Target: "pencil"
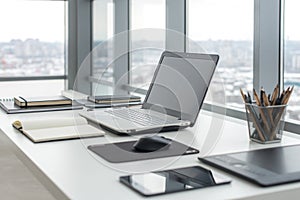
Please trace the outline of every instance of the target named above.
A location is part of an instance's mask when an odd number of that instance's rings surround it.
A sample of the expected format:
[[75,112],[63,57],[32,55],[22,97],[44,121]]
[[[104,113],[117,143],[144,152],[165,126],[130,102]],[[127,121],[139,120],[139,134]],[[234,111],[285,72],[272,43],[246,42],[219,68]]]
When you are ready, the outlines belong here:
[[[275,126],[273,119],[272,113],[272,109],[270,108],[266,108],[266,109],[268,116],[270,122],[272,126]],[[268,99],[265,93],[263,93],[263,97],[264,105],[266,106],[270,106],[270,104]]]
[[[286,91],[284,91],[284,95],[280,95],[282,96],[281,105],[287,105],[287,104],[292,93],[294,88],[294,86],[290,87],[292,88],[288,87]],[[286,107],[280,107],[282,108],[278,108],[278,110],[275,115],[274,119],[274,123],[277,125],[279,122],[280,124],[280,120],[284,112],[285,108]],[[276,135],[276,132],[275,134],[276,127],[274,126],[273,131],[272,129],[272,134],[270,139],[272,139],[273,140]]]
[[256,101],[256,102],[259,107],[258,110],[262,118],[264,124],[268,130],[269,131],[270,131],[270,127],[265,115],[261,107],[262,105],[262,103],[261,103],[257,94],[254,88],[253,90],[254,97]]
[[254,88],[253,90],[253,94],[256,101],[256,104],[259,106],[261,106],[261,103],[257,94]]
[[263,132],[264,129],[261,126],[260,121],[259,123],[258,118],[255,113],[255,112],[251,106],[252,105],[246,105],[246,107],[249,113],[252,118],[252,120],[256,129],[258,133],[258,135],[261,141],[265,142],[266,139],[265,138],[266,135]]
[[246,96],[240,87],[240,92],[243,100],[245,104],[246,102],[247,104],[246,100],[247,102],[246,98]]
[[265,106],[269,106],[269,101],[267,96],[265,92],[263,90],[262,92],[262,98]]
[[[250,116],[252,117],[254,125],[255,126],[258,133],[258,136],[260,140],[264,142],[265,140],[264,134],[263,131],[262,133],[263,129],[260,124],[258,120],[257,119],[255,112],[251,106],[250,105],[246,105],[246,109],[248,110]],[[249,103],[250,102],[251,104],[251,97],[249,93],[248,92],[248,96],[244,93],[242,89],[240,87],[240,92],[243,100],[245,103]],[[248,97],[248,101],[247,99]]]
[[279,87],[278,83],[277,85],[274,89],[273,93],[272,94],[271,101],[271,105],[275,105],[277,97],[278,97]]
[[284,99],[283,100],[282,104],[285,104],[283,105],[287,104],[292,93],[294,88],[294,86],[291,86],[293,87],[289,90],[287,90],[287,94],[286,94]]

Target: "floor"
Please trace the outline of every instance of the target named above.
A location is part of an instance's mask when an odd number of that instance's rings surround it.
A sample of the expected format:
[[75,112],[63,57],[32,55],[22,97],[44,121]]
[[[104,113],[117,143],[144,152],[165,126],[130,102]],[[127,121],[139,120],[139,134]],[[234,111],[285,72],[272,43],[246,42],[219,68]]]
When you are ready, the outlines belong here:
[[3,138],[2,136],[0,139],[0,199],[11,200],[42,200],[40,199],[47,200],[53,200],[55,199],[51,194],[38,180],[16,155]]

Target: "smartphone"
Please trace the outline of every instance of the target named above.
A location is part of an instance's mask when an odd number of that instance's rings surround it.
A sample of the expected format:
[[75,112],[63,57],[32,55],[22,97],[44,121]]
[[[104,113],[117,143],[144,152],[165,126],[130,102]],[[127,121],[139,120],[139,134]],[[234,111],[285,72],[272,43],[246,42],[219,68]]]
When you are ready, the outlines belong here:
[[208,187],[224,184],[230,183],[232,181],[230,179],[220,174],[213,172],[212,170],[206,169],[200,166],[193,166],[189,167],[174,169],[155,172],[140,174],[125,176],[120,177],[120,182],[124,184],[140,194],[144,196],[151,196],[170,193]]

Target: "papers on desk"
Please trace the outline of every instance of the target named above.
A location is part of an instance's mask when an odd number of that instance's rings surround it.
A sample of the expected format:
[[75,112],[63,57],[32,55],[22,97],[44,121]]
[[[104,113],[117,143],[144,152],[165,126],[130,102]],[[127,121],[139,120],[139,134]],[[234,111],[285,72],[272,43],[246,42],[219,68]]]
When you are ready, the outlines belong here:
[[75,117],[77,118],[71,117],[73,118],[66,118],[44,119],[29,120],[17,121],[13,122],[13,127],[17,129],[26,136],[32,141],[36,143],[60,140],[74,139],[81,138],[94,137],[103,136],[105,132],[90,125],[89,125],[86,119],[81,117]]

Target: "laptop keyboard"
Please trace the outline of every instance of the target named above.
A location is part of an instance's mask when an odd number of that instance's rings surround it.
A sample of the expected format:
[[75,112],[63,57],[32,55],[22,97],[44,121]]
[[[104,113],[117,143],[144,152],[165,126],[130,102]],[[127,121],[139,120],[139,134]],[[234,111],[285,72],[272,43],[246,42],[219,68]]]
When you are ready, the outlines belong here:
[[142,111],[143,110],[125,109],[115,109],[113,110],[106,110],[105,112],[124,119],[129,120],[132,122],[139,124],[143,126],[164,125],[166,124],[175,123],[179,121],[172,121],[160,118],[149,114]]

